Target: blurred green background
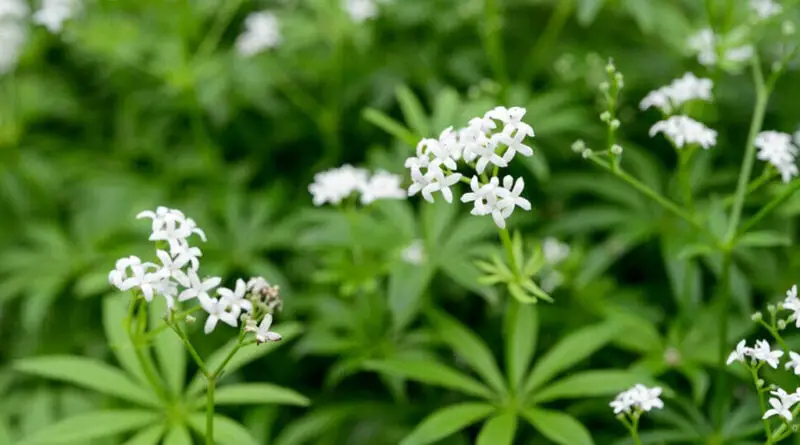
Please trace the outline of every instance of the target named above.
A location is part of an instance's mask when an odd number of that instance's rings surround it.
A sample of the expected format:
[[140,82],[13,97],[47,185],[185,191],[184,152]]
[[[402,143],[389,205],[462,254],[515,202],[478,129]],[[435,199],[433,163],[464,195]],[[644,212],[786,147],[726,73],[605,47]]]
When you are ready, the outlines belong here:
[[[10,443],[72,414],[120,404],[111,398],[14,372],[13,360],[43,354],[73,354],[113,361],[102,324],[102,300],[114,295],[106,277],[117,258],[131,254],[151,256],[147,223],[133,219],[139,211],[165,205],[183,210],[207,232],[202,269],[231,282],[241,276],[261,275],[281,286],[285,307],[278,321],[300,321],[304,333],[229,378],[277,383],[309,396],[310,407],[247,406],[222,411],[245,424],[259,444],[395,444],[434,409],[460,397],[449,391],[385,377],[362,367],[364,360],[408,352],[460,365],[418,314],[438,306],[475,331],[495,351],[501,351],[503,292],[478,283],[473,255],[497,244],[491,222],[472,222],[465,207],[420,203],[377,205],[374,212],[360,214],[355,239],[336,210],[313,207],[307,188],[317,171],[348,163],[405,174],[402,161],[414,151],[412,142],[501,105],[527,107],[526,121],[535,128],[534,156],[514,163],[510,172],[523,176],[534,211],[511,220],[526,238],[556,236],[572,245],[555,303],[540,307],[539,351],[586,324],[610,319],[625,328],[597,354],[575,367],[640,368],[674,386],[689,413],[706,408],[719,341],[711,310],[719,262],[677,258],[686,240],[685,229],[644,198],[575,156],[568,147],[579,138],[599,147],[606,137],[597,90],[610,57],[626,78],[619,114],[626,166],[644,182],[671,195],[674,152],[665,140],[647,138],[647,130],[659,117],[637,109],[644,94],[689,71],[715,79],[715,103],[697,111],[720,134],[718,147],[709,151],[693,177],[697,197],[725,197],[733,192],[754,101],[749,74],[701,68],[686,46],[687,38],[710,22],[737,23],[746,12],[738,0],[386,0],[377,4],[377,17],[354,22],[338,0],[95,0],[56,34],[26,22],[26,40],[16,68],[0,76],[0,443]],[[749,329],[748,314],[792,285],[800,255],[784,248],[748,251],[734,269],[735,304],[730,346]],[[272,10],[280,20],[281,45],[251,58],[238,55],[234,43],[249,12]],[[554,404],[582,420],[599,444],[613,443],[625,433],[609,412],[608,396]],[[800,122],[800,74],[792,69],[780,82],[768,109],[766,128],[793,133]],[[411,295],[422,302],[395,331],[384,328],[391,310]],[[415,269],[402,261],[400,252],[416,238],[424,238],[428,262]],[[774,226],[794,236],[799,199],[784,205]],[[230,338],[220,330],[208,337],[192,335],[205,354]],[[363,246],[375,260],[352,265],[343,253],[351,245]],[[516,443],[551,443],[528,426],[520,426]],[[365,289],[384,301],[365,310],[351,294]],[[471,443],[477,430],[468,429],[441,443]],[[649,443],[708,443],[712,433],[703,429],[695,439]],[[660,424],[672,429],[680,411]],[[95,441],[99,445],[123,443],[116,438]],[[752,204],[769,199],[769,187]]]

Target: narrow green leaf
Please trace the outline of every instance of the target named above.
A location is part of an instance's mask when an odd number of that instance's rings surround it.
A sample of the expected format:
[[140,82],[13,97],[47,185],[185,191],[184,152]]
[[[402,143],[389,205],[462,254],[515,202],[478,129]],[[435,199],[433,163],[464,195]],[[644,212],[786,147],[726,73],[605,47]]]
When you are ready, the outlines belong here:
[[[169,388],[175,395],[180,394],[184,387],[185,381],[187,355],[182,342],[178,336],[170,329],[166,329],[159,333],[153,340],[153,344],[155,352],[155,356],[160,366],[161,373]],[[164,324],[163,317],[167,310],[166,301],[164,298],[157,298],[148,305],[151,329],[160,326]]]
[[694,243],[696,244],[690,244],[685,246],[680,250],[676,256],[678,260],[688,260],[699,256],[710,255],[715,253],[715,249],[711,246],[704,244]]
[[764,230],[766,231],[757,231],[745,233],[738,238],[737,245],[752,247],[764,247],[787,246],[791,245],[791,238],[786,234],[778,232]]
[[591,370],[593,371],[577,372],[555,382],[552,382],[533,395],[532,402],[538,404],[560,399],[584,398],[614,395],[639,383],[650,385],[655,383],[652,378],[638,373],[620,370]]
[[164,434],[165,428],[163,425],[154,425],[142,430],[125,442],[124,445],[158,445],[161,443],[161,439]]
[[349,406],[345,406],[339,404],[329,407],[315,410],[297,419],[282,429],[279,435],[274,442],[274,445],[302,445],[310,443],[315,437],[324,436],[328,432],[335,428],[346,419],[356,417],[358,411]]
[[579,24],[583,26],[588,26],[593,22],[605,3],[605,0],[578,0],[578,6],[577,19]]
[[539,326],[537,309],[531,304],[521,304],[515,300],[509,300],[504,322],[505,350],[506,373],[512,389],[516,389],[521,384],[525,372],[527,371],[535,350]]
[[138,429],[161,419],[160,413],[143,410],[108,410],[82,414],[68,418],[48,427],[21,441],[18,445],[53,445],[75,443],[88,443],[92,440]]
[[523,416],[531,423],[531,425],[547,438],[560,445],[594,445],[593,440],[588,430],[579,422],[574,418],[568,415],[559,412],[536,408],[532,408],[523,412]]
[[634,19],[642,32],[649,33],[654,30],[656,19],[656,12],[653,6],[653,2],[643,2],[639,0],[624,0],[623,4]]
[[433,413],[426,418],[407,436],[401,441],[400,445],[425,445],[433,443],[457,432],[485,417],[491,414],[495,409],[493,406],[481,403],[462,403],[448,406]]
[[399,85],[396,90],[396,96],[404,117],[409,126],[415,133],[424,137],[430,137],[432,133],[428,125],[428,119],[421,103],[414,93],[406,85]]
[[518,424],[516,412],[507,412],[497,415],[488,420],[481,429],[476,441],[476,445],[512,445]]
[[472,378],[443,364],[434,361],[426,360],[400,359],[390,359],[379,361],[368,361],[363,368],[383,373],[400,376],[427,384],[439,386],[463,392],[463,393],[485,398],[490,398],[494,395],[489,388]]
[[163,445],[193,445],[192,438],[190,433],[186,426],[182,425],[177,425],[172,427],[166,435],[164,439]]
[[388,303],[391,311],[394,329],[398,332],[402,330],[416,318],[421,305],[422,297],[433,275],[432,267],[414,265],[403,262],[395,265],[389,277],[388,296]]
[[120,371],[98,360],[72,356],[53,355],[20,359],[14,363],[14,369],[20,372],[74,384],[103,393],[119,397],[138,404],[156,407],[160,406],[158,401],[151,389],[137,385]]
[[[253,438],[245,427],[228,417],[221,415],[214,415],[214,441],[221,445],[259,445]],[[189,423],[191,427],[203,437],[205,437],[205,421],[206,423],[205,413],[197,413],[189,416]]]
[[[270,352],[286,343],[298,335],[302,330],[300,325],[296,323],[284,323],[274,327],[273,330],[281,334],[284,340],[278,342],[270,342],[259,345],[250,345],[240,349],[227,365],[224,371],[229,374],[237,370],[243,366],[266,355]],[[234,338],[225,345],[213,353],[205,363],[210,369],[214,369],[220,365],[231,349],[235,346],[237,339]],[[205,385],[205,378],[202,373],[198,372],[192,380],[189,385],[186,392],[187,395],[196,395],[204,389]]]
[[495,390],[501,392],[507,392],[506,385],[489,348],[480,338],[453,318],[441,312],[433,312],[430,316],[437,330],[445,342],[489,384]]
[[399,140],[412,147],[415,147],[421,138],[416,135],[402,124],[380,111],[372,108],[367,108],[362,113],[363,118],[369,122],[385,131]]
[[[275,404],[305,406],[310,405],[310,400],[301,394],[293,390],[276,385],[265,383],[241,383],[218,388],[215,395],[215,401],[217,405],[246,405],[253,404],[258,405]],[[201,396],[196,403],[197,407],[202,407],[205,402],[205,396]]]
[[134,347],[124,327],[124,321],[127,316],[128,306],[131,296],[123,293],[116,293],[103,298],[103,323],[106,337],[110,348],[122,367],[140,383],[147,385],[148,381],[138,360],[137,359]]
[[524,387],[523,394],[528,394],[549,381],[552,377],[585,359],[609,342],[617,334],[617,327],[609,322],[580,329],[560,341],[538,361],[529,375]]
[[0,445],[12,445],[11,434],[9,428],[5,419],[0,418]]

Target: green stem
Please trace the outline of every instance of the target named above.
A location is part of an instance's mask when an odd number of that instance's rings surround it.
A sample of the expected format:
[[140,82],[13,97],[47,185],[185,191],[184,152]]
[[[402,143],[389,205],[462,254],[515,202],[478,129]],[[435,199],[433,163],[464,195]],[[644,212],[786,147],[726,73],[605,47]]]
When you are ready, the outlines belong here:
[[[758,385],[758,377],[757,370],[751,366],[750,369],[754,384],[758,392],[760,408],[762,413],[765,413],[767,410],[766,402],[764,398],[764,393]],[[773,441],[771,428],[768,419],[763,419],[764,430],[767,438],[765,445],[771,445],[774,443]]]
[[[136,306],[140,300],[138,296],[134,296],[134,302],[129,309],[130,316],[127,328],[127,332],[131,342],[134,346],[134,351],[138,361],[148,381],[159,398],[164,401],[168,401],[168,397],[155,369],[151,361],[146,356],[142,347],[136,346],[145,326],[141,321],[147,317],[146,311],[147,303],[142,304],[138,313],[134,314]],[[136,325],[133,324],[133,316],[138,316]]]
[[206,430],[205,434],[206,440],[206,445],[214,445],[214,416],[215,410],[214,403],[216,380],[216,375],[207,376],[206,407]]
[[695,147],[691,146],[684,150],[679,151],[679,161],[678,178],[683,196],[683,202],[688,208],[691,214],[694,214],[694,204],[690,173],[690,163]]
[[510,267],[511,267],[515,277],[519,277],[520,270],[519,270],[514,252],[513,245],[509,233],[507,229],[499,229],[499,234],[504,248],[506,252]]
[[224,369],[233,357],[239,350],[244,345],[243,343],[246,333],[245,329],[241,329],[237,340],[237,344],[232,349],[218,367],[214,370],[212,374],[215,378],[221,376]]
[[637,416],[633,418],[632,424],[630,430],[631,435],[635,445],[642,445],[641,439],[640,438],[638,432],[639,417]]
[[792,196],[800,187],[800,180],[794,180],[784,191],[763,207],[755,215],[744,222],[739,233],[745,233],[756,225],[768,215]]
[[178,335],[183,342],[192,357],[202,373],[208,377],[208,372],[204,362],[196,350],[191,343],[187,336],[180,328],[176,323],[169,323],[169,327]]
[[740,220],[747,189],[755,159],[755,139],[761,130],[770,94],[769,87],[766,85],[758,57],[754,55],[753,62],[753,75],[756,88],[756,103],[750,126],[744,158],[740,172],[732,211],[729,224],[725,238],[725,243],[729,244],[733,242],[737,231]]
[[725,403],[723,402],[728,395],[728,391],[726,365],[726,358],[728,351],[727,339],[728,335],[728,310],[731,290],[730,285],[732,262],[731,252],[725,251],[723,254],[723,261],[721,279],[721,291],[719,297],[719,327],[718,362],[716,388],[716,399],[719,403],[717,406],[718,412],[716,418],[718,428],[722,427],[724,416]]
[[[171,327],[169,322],[165,322],[165,323],[151,330],[143,335],[142,338],[146,344],[155,337],[166,329]],[[198,305],[184,311],[176,313],[172,316],[174,320],[181,320],[195,312],[202,310],[202,306]]]
[[[746,193],[746,197],[757,191],[763,186],[773,179],[777,173],[774,167],[773,168],[770,163],[764,170],[760,176],[749,184]],[[723,201],[723,207],[729,207],[734,203],[735,199],[735,195],[727,196]]]

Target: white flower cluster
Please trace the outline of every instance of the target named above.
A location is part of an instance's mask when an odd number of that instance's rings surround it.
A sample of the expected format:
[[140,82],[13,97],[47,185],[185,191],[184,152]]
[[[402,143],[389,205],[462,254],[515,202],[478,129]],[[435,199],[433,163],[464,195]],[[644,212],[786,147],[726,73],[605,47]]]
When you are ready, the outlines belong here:
[[764,340],[757,340],[754,347],[746,347],[746,340],[741,340],[737,345],[735,350],[729,356],[726,363],[729,365],[735,362],[745,362],[745,358],[751,358],[753,362],[761,362],[765,363],[774,369],[778,367],[781,358],[785,353],[780,350],[772,350],[768,341]]
[[736,46],[728,44],[725,38],[716,35],[709,27],[700,31],[689,39],[688,44],[689,48],[698,54],[698,62],[704,66],[711,67],[720,63],[718,52],[718,47],[721,54],[722,64],[740,64],[748,61],[752,58],[754,51],[753,46],[748,44]]
[[659,133],[663,133],[679,149],[688,144],[695,144],[707,149],[716,145],[717,139],[717,132],[707,127],[701,123],[685,115],[677,115],[658,122],[650,128],[649,134],[652,138]]
[[251,57],[268,49],[277,47],[282,41],[282,35],[280,29],[280,24],[278,18],[271,12],[264,11],[252,13],[245,19],[245,30],[237,39],[235,44],[237,52],[244,57]]
[[758,159],[772,164],[778,171],[781,175],[783,182],[788,183],[793,177],[798,176],[798,168],[796,164],[796,158],[798,154],[798,147],[794,145],[790,134],[773,131],[766,131],[759,134],[755,140],[755,145],[759,150],[757,156]]
[[712,94],[713,82],[709,79],[696,77],[693,73],[688,72],[682,77],[671,82],[670,84],[650,92],[640,103],[640,109],[644,111],[652,107],[656,107],[666,114],[670,114],[675,110],[679,109],[685,103],[695,100],[712,101]]
[[[269,331],[272,319],[271,312],[279,303],[278,290],[260,277],[250,279],[247,283],[239,278],[234,289],[219,287],[221,277],[201,278],[198,274],[201,251],[198,247],[190,245],[189,238],[195,234],[205,241],[205,234],[191,218],[187,218],[180,210],[158,207],[156,211],[143,211],[137,215],[137,219],[146,218],[152,219],[152,231],[149,239],[167,246],[168,250],[157,249],[156,254],[161,264],[146,262],[135,256],[118,259],[114,270],[109,273],[109,282],[122,291],[137,290],[148,303],[156,296],[164,297],[170,311],[175,309],[176,303],[196,299],[208,316],[204,328],[206,334],[212,332],[220,321],[237,328],[240,317],[246,317],[249,330],[255,331],[258,342],[280,340],[280,335]],[[261,323],[256,329],[251,326],[255,324],[254,315],[264,313]],[[215,290],[219,298],[210,296]]]
[[33,16],[33,21],[38,24],[45,26],[50,32],[55,34],[60,32],[63,28],[63,24],[77,15],[81,9],[82,5],[80,0],[43,0],[42,6]]
[[367,20],[376,18],[378,14],[378,6],[375,0],[342,0],[344,9],[353,22],[360,23]]
[[772,0],[750,0],[749,5],[751,10],[761,19],[765,20],[777,15],[781,14],[783,11],[783,7],[779,4]]
[[327,170],[316,174],[313,182],[309,187],[314,206],[320,206],[326,203],[338,205],[345,199],[355,192],[360,193],[362,204],[366,205],[381,199],[403,199],[407,197],[406,191],[401,187],[402,177],[379,169],[373,176],[367,169],[357,168],[345,163],[342,167]]
[[504,228],[506,219],[512,215],[515,206],[530,211],[531,203],[520,196],[525,186],[522,178],[515,179],[507,175],[501,181],[496,175],[487,179],[484,173],[491,163],[495,169],[507,167],[517,153],[523,156],[532,156],[533,150],[524,144],[525,138],[534,136],[534,129],[522,120],[527,110],[520,107],[495,107],[483,116],[470,119],[468,126],[457,131],[450,127],[444,130],[437,139],[425,138],[417,144],[416,155],[406,159],[405,167],[409,169],[412,181],[407,194],[412,196],[420,192],[425,200],[433,203],[433,192],[441,192],[446,202],[452,202],[453,195],[450,188],[462,179],[463,175],[457,172],[458,163],[462,161],[475,171],[470,181],[471,192],[465,194],[460,198],[464,202],[472,202],[474,207],[471,213],[475,215],[491,215],[497,226]]
[[648,412],[654,409],[661,409],[665,406],[660,398],[662,392],[662,388],[658,387],[649,388],[642,384],[638,384],[633,387],[617,395],[615,399],[609,405],[613,408],[614,414],[619,414],[623,413],[628,414],[638,415],[644,412]]
[[24,0],[0,0],[0,75],[10,71],[15,68],[26,40],[26,31],[23,20],[29,12],[27,4]]

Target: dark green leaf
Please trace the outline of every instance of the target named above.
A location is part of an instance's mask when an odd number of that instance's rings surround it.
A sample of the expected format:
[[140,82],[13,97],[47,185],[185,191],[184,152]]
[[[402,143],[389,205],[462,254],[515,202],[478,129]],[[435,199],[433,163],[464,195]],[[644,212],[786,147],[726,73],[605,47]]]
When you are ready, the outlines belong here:
[[434,361],[426,360],[400,359],[389,359],[380,361],[371,361],[366,363],[365,368],[370,370],[404,377],[428,384],[444,387],[480,397],[489,398],[493,396],[491,390],[481,383],[443,364]]
[[[215,403],[218,405],[248,405],[277,404],[287,405],[306,406],[310,404],[310,400],[301,394],[293,390],[276,385],[265,383],[239,383],[218,388],[215,394]],[[204,396],[196,401],[199,408],[206,402]]]
[[404,85],[399,85],[396,90],[396,96],[404,117],[409,126],[415,133],[424,137],[429,137],[433,136],[432,132],[428,125],[428,119],[420,101],[410,89]]
[[634,386],[635,384],[640,383],[653,387],[656,383],[648,376],[628,371],[616,370],[593,370],[572,374],[550,384],[533,394],[532,403],[540,404],[560,399],[584,398],[615,395],[622,391]]
[[190,433],[186,426],[182,425],[178,425],[171,428],[165,437],[164,441],[162,445],[193,445],[192,438]]
[[[253,438],[245,427],[228,417],[221,415],[214,415],[214,441],[221,445],[259,445]],[[205,437],[205,432],[206,418],[205,413],[197,413],[189,416],[189,423],[192,428],[203,437]]]
[[552,441],[560,445],[595,445],[588,430],[579,422],[569,415],[553,411],[537,408],[532,408],[527,410],[523,413],[524,417],[543,435]]
[[740,236],[737,241],[738,245],[753,247],[764,247],[787,246],[791,245],[791,238],[786,234],[773,231],[755,231],[746,233]]
[[433,443],[459,431],[487,416],[496,409],[490,405],[479,403],[462,403],[443,408],[433,413],[426,418],[407,436],[401,441],[400,445],[425,445]]
[[110,410],[108,411],[99,411],[70,417],[46,428],[22,440],[16,445],[51,445],[76,443],[88,443],[92,440],[138,429],[161,419],[161,415],[156,412],[141,410]]

